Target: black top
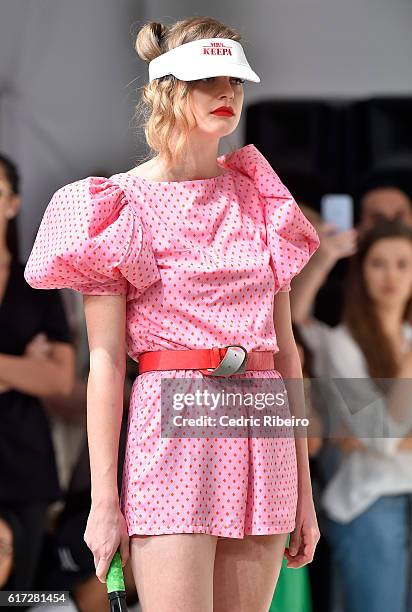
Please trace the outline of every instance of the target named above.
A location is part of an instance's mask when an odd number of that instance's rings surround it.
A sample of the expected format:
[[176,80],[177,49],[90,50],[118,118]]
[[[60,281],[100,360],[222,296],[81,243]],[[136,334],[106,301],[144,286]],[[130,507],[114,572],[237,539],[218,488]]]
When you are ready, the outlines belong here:
[[[48,418],[39,398],[16,390],[0,393],[0,501],[55,501],[61,497],[55,458]],[[61,296],[57,289],[40,290],[30,287],[25,280],[23,274],[25,265],[13,259],[8,280],[0,307],[0,353],[12,355],[24,355],[26,345],[40,332],[45,333],[49,340],[71,343],[73,341],[65,313]]]

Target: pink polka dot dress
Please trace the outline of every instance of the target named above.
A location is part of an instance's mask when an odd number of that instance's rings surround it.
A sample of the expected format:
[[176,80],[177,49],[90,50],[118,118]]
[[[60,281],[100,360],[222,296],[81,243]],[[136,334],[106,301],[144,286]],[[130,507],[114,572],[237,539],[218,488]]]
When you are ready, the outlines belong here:
[[[273,320],[273,294],[290,290],[290,280],[300,271],[320,244],[316,232],[264,156],[251,144],[217,158],[225,172],[216,177],[189,181],[154,181],[123,172],[108,178],[92,176],[62,187],[55,193],[45,211],[24,275],[30,286],[43,289],[68,287],[87,295],[126,295],[127,304],[126,333],[128,353],[136,362],[143,351],[170,349],[179,350],[241,344],[249,351],[278,351]],[[294,437],[280,438],[259,437],[175,438],[160,436],[160,390],[162,377],[203,378],[203,374],[195,370],[147,371],[136,377],[131,393],[121,503],[130,536],[181,533],[206,533],[221,537],[242,538],[246,535],[284,533],[294,530],[297,499],[297,468]],[[278,370],[247,371],[235,376],[282,379]]]

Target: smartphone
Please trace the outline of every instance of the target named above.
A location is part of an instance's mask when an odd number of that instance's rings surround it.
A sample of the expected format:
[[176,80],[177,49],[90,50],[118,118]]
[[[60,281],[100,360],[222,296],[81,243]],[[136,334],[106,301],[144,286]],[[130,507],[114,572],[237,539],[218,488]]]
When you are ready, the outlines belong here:
[[321,199],[321,216],[323,221],[327,223],[333,223],[336,227],[336,231],[345,231],[353,228],[353,198],[349,194],[345,194],[325,194]]

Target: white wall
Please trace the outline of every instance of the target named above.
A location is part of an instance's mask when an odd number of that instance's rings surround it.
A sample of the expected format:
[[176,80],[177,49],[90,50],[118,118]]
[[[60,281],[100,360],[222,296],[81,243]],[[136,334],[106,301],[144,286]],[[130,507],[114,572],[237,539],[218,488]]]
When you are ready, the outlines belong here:
[[181,0],[175,3],[175,10],[171,10],[171,3],[164,0],[151,0],[147,12],[150,17],[158,19],[183,18],[188,15],[210,15],[238,28],[245,39],[245,47],[262,81],[249,96],[339,96],[368,95],[378,93],[412,93],[412,2],[408,0],[245,0],[210,0],[206,3],[195,0]]
[[23,177],[23,204],[19,219],[22,247],[22,260],[27,258],[40,218],[53,191],[62,185],[91,174],[113,173],[131,168],[138,148],[130,125],[136,96],[136,87],[142,84],[141,79],[133,82],[138,74],[138,57],[133,48],[130,25],[142,18],[142,4],[133,0],[1,0],[0,19],[0,150],[17,161]]
[[[249,62],[262,78],[261,84],[246,83],[245,104],[256,99],[283,96],[366,96],[376,94],[412,94],[412,0],[225,0],[202,2],[198,0],[149,0],[145,2],[133,0],[1,0],[0,37],[0,149],[18,160],[24,179],[24,204],[20,220],[22,232],[22,255],[27,257],[33,235],[51,192],[60,185],[98,171],[113,173],[131,168],[141,148],[131,126],[137,87],[147,80],[147,68],[138,58],[132,47],[131,25],[135,30],[147,19],[171,21],[191,15],[211,15],[240,30]],[[243,122],[230,140],[242,144]]]

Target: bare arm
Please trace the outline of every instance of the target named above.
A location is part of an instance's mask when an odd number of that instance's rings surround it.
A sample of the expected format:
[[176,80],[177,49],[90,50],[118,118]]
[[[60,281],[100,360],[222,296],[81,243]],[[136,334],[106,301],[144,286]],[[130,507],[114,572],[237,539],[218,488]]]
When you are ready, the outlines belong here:
[[[274,355],[275,367],[281,374],[286,386],[289,400],[289,408],[292,415],[301,418],[305,416],[305,405],[301,363],[292,329],[289,296],[289,292],[280,292],[275,295],[274,308],[274,324],[279,352]],[[307,437],[300,435],[295,438],[298,468],[299,490],[311,492],[311,484],[309,467]],[[292,384],[288,384],[288,379],[292,379]],[[298,383],[300,378],[302,384]]]
[[126,361],[125,338],[125,317],[126,303],[125,296],[102,296],[84,295],[84,304],[90,354],[90,367],[87,390],[87,431],[89,448],[91,475],[91,488],[92,504],[118,504],[117,473],[119,439],[123,409],[123,395]]
[[[290,537],[289,547],[284,551],[288,567],[299,567],[312,561],[316,545],[320,536],[313,500],[310,476],[307,437],[303,435],[295,435],[295,442],[297,462],[298,498],[295,527]],[[280,292],[275,295],[274,306],[274,322],[279,352],[275,354],[275,367],[281,374],[287,390],[290,411],[293,416],[303,417],[305,413],[303,381],[301,363],[292,330],[289,296],[289,292]],[[292,384],[288,384],[288,379],[292,379]]]
[[301,325],[308,324],[311,319],[313,306],[318,292],[324,283],[330,271],[335,263],[331,263],[316,252],[312,257],[305,267],[293,280],[293,290],[290,297],[291,311],[291,315],[294,323]]
[[4,354],[0,354],[0,380],[5,389],[14,389],[21,392],[41,397],[46,397],[59,395],[68,396],[71,392],[74,383],[75,367],[75,356],[73,347],[69,343],[57,342],[50,342],[51,349],[48,355],[33,355],[29,353],[19,356]]
[[354,229],[334,234],[330,234],[331,228],[330,224],[322,224],[318,229],[320,240],[320,246],[301,272],[293,280],[293,290],[290,298],[292,318],[295,324],[304,325],[310,322],[313,305],[318,292],[324,283],[329,273],[339,259],[352,255],[356,249],[356,239],[357,233]]
[[56,416],[62,419],[67,423],[81,425],[86,427],[86,407],[87,385],[87,381],[76,377],[71,394],[67,397],[60,397],[56,396],[48,398],[43,398],[42,403],[48,414]]

